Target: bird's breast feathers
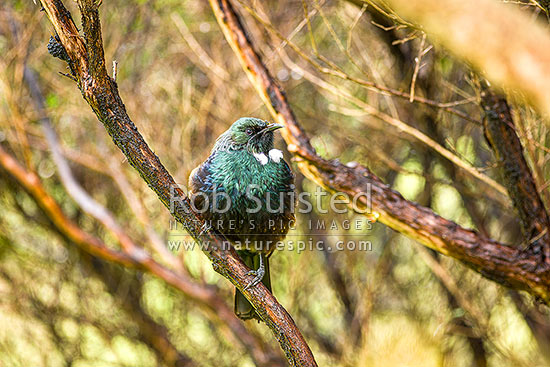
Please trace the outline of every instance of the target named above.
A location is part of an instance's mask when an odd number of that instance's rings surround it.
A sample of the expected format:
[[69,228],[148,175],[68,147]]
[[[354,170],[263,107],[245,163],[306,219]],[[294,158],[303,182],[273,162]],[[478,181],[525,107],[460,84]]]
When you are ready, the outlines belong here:
[[193,171],[190,180],[192,192],[223,191],[231,195],[243,195],[249,190],[260,195],[268,191],[274,193],[291,191],[294,178],[288,165],[283,158],[283,153],[277,149],[272,149],[267,153],[252,153],[245,150],[237,150],[219,151],[214,154],[197,169]]

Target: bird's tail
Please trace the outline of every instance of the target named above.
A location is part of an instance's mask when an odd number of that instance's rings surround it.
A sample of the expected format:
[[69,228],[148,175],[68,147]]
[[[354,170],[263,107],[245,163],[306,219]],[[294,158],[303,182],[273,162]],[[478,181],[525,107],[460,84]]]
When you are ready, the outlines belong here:
[[[262,258],[265,268],[265,273],[262,282],[269,290],[271,293],[271,287],[269,265],[268,257],[264,254],[247,251],[237,251],[240,257],[247,266],[253,270],[257,270],[260,263],[260,255]],[[237,316],[243,320],[254,319],[260,320],[259,316],[252,305],[238,289],[236,289],[234,311]]]

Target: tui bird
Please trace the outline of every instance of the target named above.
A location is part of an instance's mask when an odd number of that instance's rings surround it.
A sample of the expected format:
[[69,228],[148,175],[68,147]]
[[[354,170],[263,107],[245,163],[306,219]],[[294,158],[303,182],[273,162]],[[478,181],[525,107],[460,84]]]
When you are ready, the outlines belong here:
[[[216,233],[222,234],[232,243],[243,262],[252,270],[247,274],[254,275],[253,279],[245,288],[253,287],[261,281],[271,291],[268,258],[277,246],[277,242],[283,240],[295,219],[294,212],[295,203],[294,186],[294,176],[281,151],[273,148],[274,131],[284,126],[255,118],[245,117],[235,121],[229,129],[218,137],[209,157],[200,165],[191,172],[189,179],[190,196],[196,209]],[[243,320],[255,318],[259,320],[258,314],[242,293],[236,290],[235,297],[235,314]]]

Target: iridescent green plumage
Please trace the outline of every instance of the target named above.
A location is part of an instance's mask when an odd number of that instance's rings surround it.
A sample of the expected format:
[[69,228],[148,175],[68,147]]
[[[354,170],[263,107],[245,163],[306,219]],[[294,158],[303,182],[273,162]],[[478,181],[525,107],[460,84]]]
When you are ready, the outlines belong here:
[[[208,159],[190,174],[189,186],[195,206],[212,227],[216,231],[232,241],[246,265],[259,271],[250,273],[257,275],[249,286],[260,280],[270,289],[268,258],[276,246],[277,242],[285,237],[294,218],[294,194],[293,175],[281,152],[273,148],[273,131],[282,126],[254,118],[241,118],[219,137]],[[240,292],[236,291],[235,302],[235,313],[243,319],[258,318],[253,308]],[[261,274],[263,269],[260,265],[265,266],[265,275]]]

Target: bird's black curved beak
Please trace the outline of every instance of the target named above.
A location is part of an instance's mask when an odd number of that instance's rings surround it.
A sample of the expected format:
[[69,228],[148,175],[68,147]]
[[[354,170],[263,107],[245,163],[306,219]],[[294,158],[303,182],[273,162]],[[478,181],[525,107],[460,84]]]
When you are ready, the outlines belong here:
[[274,123],[269,125],[264,129],[267,133],[267,131],[273,131],[284,127],[284,125],[276,123]]

